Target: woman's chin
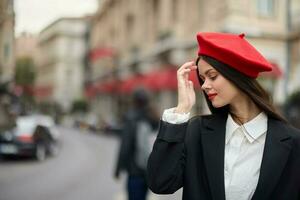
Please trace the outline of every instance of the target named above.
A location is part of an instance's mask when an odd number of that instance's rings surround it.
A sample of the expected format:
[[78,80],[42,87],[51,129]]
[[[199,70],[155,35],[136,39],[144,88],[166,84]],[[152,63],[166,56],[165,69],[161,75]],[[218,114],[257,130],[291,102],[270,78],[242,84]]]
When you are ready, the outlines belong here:
[[219,108],[224,106],[226,105],[219,102],[213,101],[212,102],[212,106],[215,108]]

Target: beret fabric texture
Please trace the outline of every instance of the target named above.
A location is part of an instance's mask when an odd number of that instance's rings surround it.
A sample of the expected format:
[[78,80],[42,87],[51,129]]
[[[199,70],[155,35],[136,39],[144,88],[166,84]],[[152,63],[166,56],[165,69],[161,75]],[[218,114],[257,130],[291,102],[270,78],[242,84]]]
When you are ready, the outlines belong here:
[[252,78],[256,78],[260,72],[272,70],[272,66],[256,49],[244,38],[245,34],[239,34],[241,35],[226,33],[201,32],[197,34],[198,48],[199,46],[198,56],[203,55],[209,56],[228,65],[233,68],[246,75]]

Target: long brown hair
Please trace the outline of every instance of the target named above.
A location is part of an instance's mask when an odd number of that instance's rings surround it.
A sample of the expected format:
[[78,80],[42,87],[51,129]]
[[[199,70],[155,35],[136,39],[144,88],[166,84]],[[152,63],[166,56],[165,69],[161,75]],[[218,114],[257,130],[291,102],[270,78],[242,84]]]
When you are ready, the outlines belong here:
[[[245,75],[224,63],[221,62],[211,57],[202,55],[196,59],[196,65],[198,66],[200,59],[202,59],[213,67],[227,79],[248,96],[256,105],[260,109],[264,112],[270,117],[284,122],[288,122],[276,109],[273,104],[270,96],[263,87],[259,84],[257,80],[249,77]],[[207,93],[203,92],[208,106],[212,114],[219,113],[226,114],[231,113],[229,109],[229,105],[218,108],[213,107],[212,103],[208,99]],[[201,86],[204,82],[200,77],[199,70],[197,66],[197,76]]]

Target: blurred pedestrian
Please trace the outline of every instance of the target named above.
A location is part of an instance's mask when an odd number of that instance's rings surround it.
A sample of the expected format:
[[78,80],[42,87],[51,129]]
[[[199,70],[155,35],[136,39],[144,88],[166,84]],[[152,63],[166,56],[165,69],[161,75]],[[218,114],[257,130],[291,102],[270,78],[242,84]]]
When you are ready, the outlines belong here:
[[121,134],[121,143],[115,173],[115,177],[118,178],[121,171],[125,171],[127,174],[127,186],[128,200],[145,200],[147,195],[148,189],[146,179],[146,173],[147,161],[153,145],[156,135],[154,135],[156,129],[158,125],[159,119],[156,114],[155,110],[150,104],[149,94],[143,89],[141,88],[134,91],[132,96],[133,100],[133,105],[127,112],[124,117],[123,126]]
[[[272,70],[271,64],[244,38],[244,34],[239,35],[226,33],[199,33],[197,37],[199,48],[197,60],[183,64],[177,71],[178,89],[178,106],[164,111],[157,138],[148,162],[148,178],[149,186],[153,192],[161,194],[171,194],[183,186],[183,200],[197,200],[201,199],[212,200],[281,200],[285,199],[294,200],[300,200],[300,132],[289,125],[286,121],[275,109],[270,100],[269,96],[256,80],[259,72]],[[212,114],[204,116],[196,116],[189,120],[190,111],[196,100],[193,84],[188,78],[191,71],[196,72],[208,105]]]

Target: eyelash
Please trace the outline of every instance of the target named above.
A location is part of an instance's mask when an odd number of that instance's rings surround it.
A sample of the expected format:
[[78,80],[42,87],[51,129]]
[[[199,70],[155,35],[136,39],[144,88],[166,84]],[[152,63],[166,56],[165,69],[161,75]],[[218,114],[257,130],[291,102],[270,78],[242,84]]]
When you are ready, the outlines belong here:
[[219,76],[217,75],[209,78],[212,80],[217,80],[215,79]]
[[[212,80],[212,81],[217,80],[215,79],[219,76],[217,75],[213,76],[208,78]],[[205,78],[201,78],[202,81],[205,82]]]

